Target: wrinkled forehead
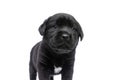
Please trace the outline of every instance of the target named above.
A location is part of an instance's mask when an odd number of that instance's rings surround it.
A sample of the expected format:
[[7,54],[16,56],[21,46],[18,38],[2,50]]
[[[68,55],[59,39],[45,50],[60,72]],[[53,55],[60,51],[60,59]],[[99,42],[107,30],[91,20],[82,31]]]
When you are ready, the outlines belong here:
[[51,25],[55,25],[55,24],[59,26],[72,26],[70,27],[74,26],[75,21],[76,22],[73,16],[65,14],[57,14],[52,16],[51,16],[48,21],[48,24]]

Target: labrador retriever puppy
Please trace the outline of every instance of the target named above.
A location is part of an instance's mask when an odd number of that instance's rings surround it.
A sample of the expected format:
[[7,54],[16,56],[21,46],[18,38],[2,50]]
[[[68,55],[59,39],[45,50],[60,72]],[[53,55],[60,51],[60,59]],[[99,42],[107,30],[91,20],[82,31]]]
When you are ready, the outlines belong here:
[[39,42],[32,48],[30,56],[29,70],[30,74],[30,80],[36,80],[36,76],[38,72],[38,74],[39,80],[53,80],[53,75],[60,74],[62,75],[62,80],[72,80],[73,71],[75,56],[76,47],[79,41],[79,37],[82,41],[84,35],[82,29],[80,25],[72,15],[64,13],[59,13],[52,16],[51,16],[43,22],[43,24],[39,27],[39,31],[40,33],[43,37],[42,41]]

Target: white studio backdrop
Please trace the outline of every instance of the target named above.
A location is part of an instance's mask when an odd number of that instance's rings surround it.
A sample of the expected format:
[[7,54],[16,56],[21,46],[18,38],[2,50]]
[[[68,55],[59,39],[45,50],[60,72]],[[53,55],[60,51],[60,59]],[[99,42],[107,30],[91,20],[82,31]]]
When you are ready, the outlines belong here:
[[[120,4],[119,0],[58,0],[5,0],[1,0],[0,3],[0,80],[29,80],[29,54],[32,47],[35,44],[42,39],[38,31],[38,27],[42,24],[43,21],[53,14],[61,12],[68,13],[74,16],[81,25],[83,29],[84,35],[85,35],[83,41],[79,43],[76,53],[76,59],[75,63],[73,80],[120,80],[120,26]],[[57,77],[55,77],[55,80],[61,80]]]

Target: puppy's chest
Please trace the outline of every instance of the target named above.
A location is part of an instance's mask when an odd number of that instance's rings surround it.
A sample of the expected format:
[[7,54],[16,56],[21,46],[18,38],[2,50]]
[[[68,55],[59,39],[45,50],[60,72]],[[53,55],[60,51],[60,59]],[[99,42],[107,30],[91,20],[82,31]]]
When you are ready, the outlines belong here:
[[55,74],[59,74],[62,70],[62,67],[64,63],[64,61],[60,59],[56,59],[55,61],[54,59],[54,66],[53,64],[54,68],[54,72]]
[[60,67],[56,67],[54,64],[54,72],[55,74],[59,74],[62,70],[62,67],[58,66]]

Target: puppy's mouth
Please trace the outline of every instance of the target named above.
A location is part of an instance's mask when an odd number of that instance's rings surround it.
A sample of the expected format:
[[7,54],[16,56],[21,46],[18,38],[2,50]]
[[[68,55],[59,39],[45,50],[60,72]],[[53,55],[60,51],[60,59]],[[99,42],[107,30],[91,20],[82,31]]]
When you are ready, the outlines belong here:
[[[58,43],[56,44],[57,43],[52,43],[50,44],[52,49],[53,49],[53,51],[57,53],[62,53],[60,54],[64,53],[68,53],[71,52],[72,49],[71,48],[70,44],[63,42]],[[55,44],[57,45],[54,45]]]
[[72,50],[64,49],[54,48],[54,52],[59,53],[59,54],[70,53],[71,51]]

